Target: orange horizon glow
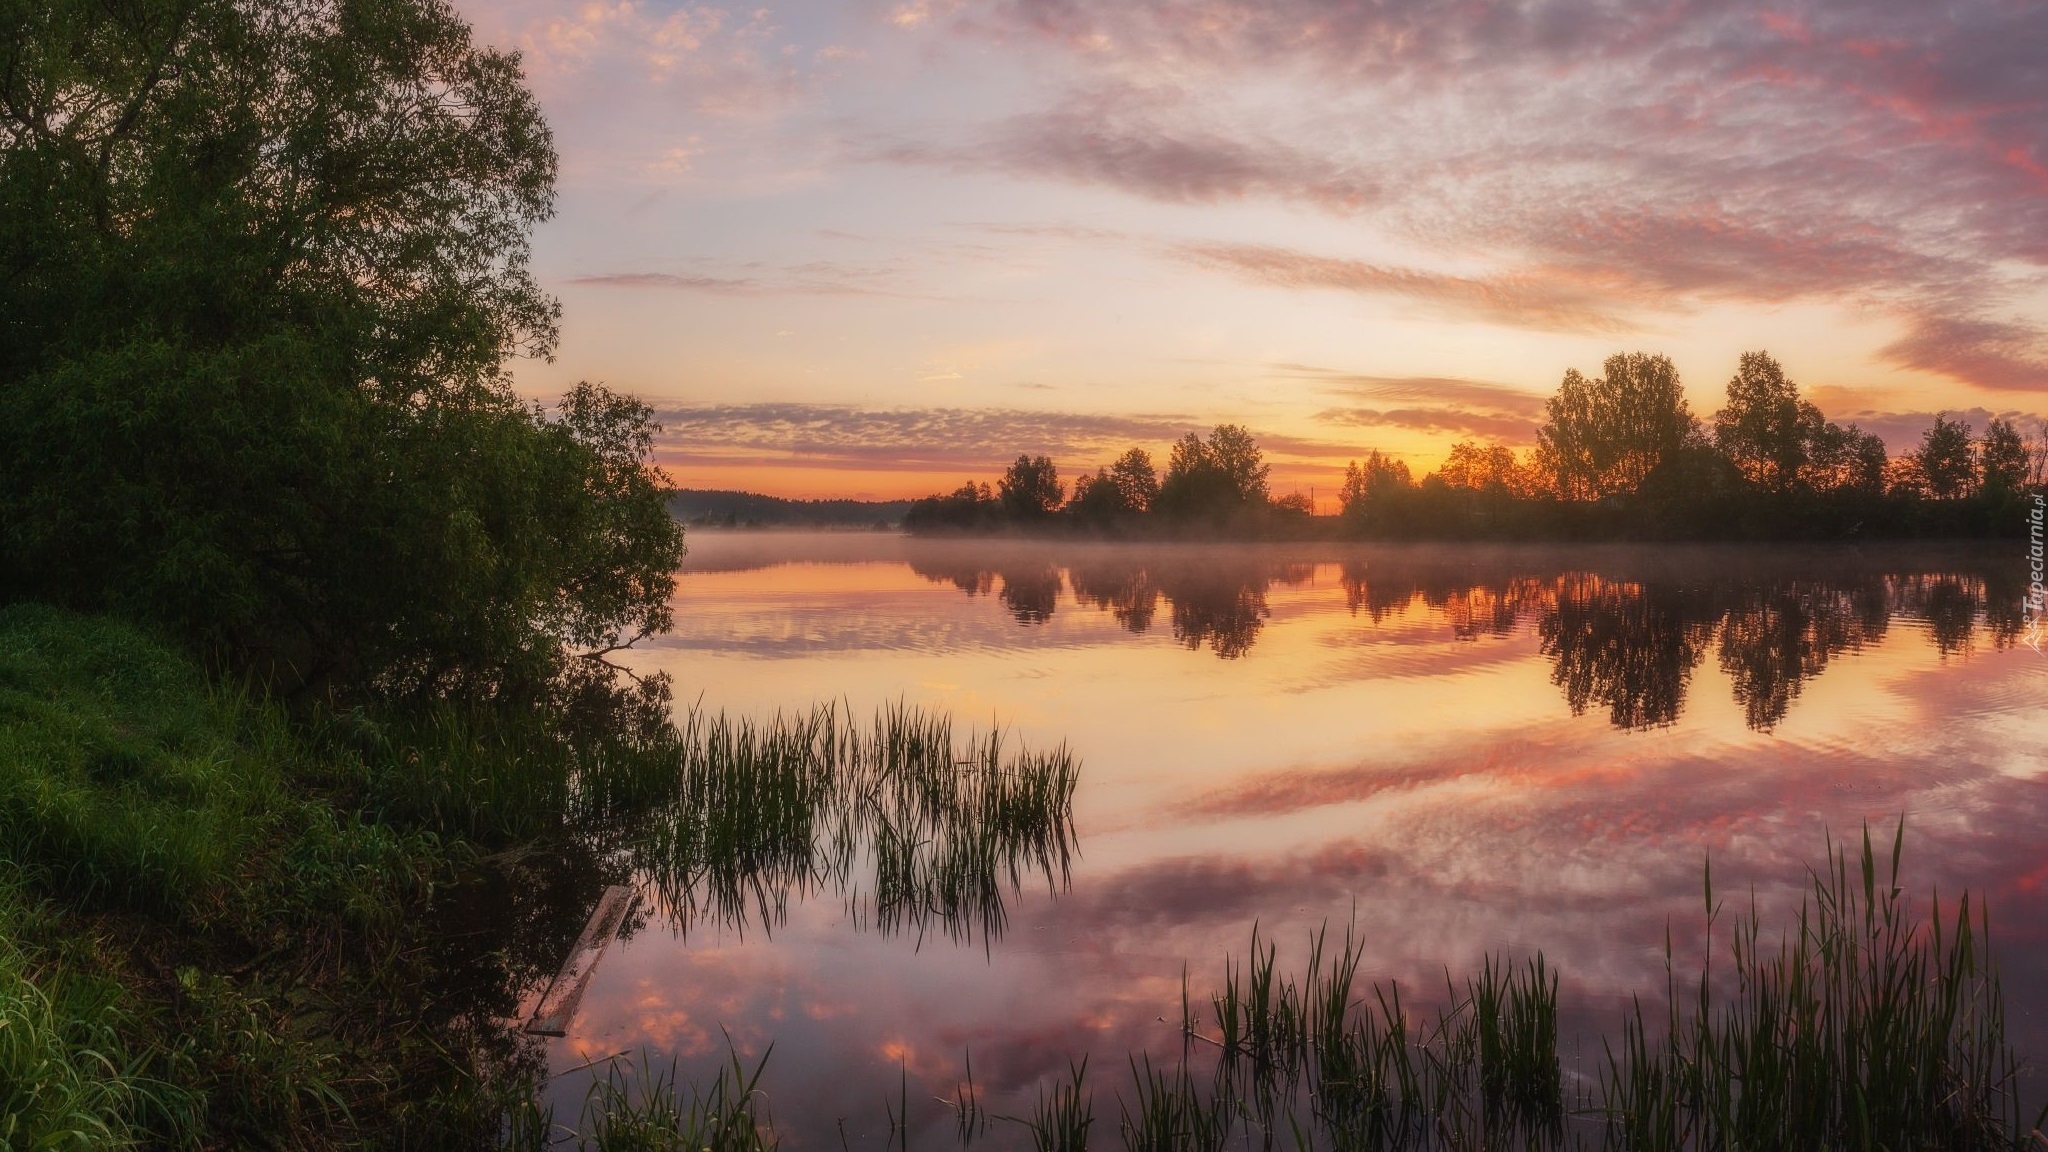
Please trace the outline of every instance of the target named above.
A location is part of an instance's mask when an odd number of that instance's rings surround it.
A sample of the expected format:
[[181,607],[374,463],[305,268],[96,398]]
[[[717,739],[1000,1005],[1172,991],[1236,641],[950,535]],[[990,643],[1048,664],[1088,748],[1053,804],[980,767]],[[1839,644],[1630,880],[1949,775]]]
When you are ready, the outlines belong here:
[[1586,0],[1530,8],[1487,0],[1455,21],[1403,6],[1159,0],[1018,4],[984,0],[851,5],[789,0],[742,11],[656,0],[565,7],[550,0],[459,0],[483,41],[518,50],[561,153],[557,216],[535,233],[534,274],[564,305],[555,360],[514,365],[521,394],[545,400],[586,378],[648,400],[665,419],[660,455],[682,484],[800,498],[906,499],[993,477],[1019,453],[1051,456],[1069,478],[1136,443],[1160,454],[1181,433],[1237,422],[1268,444],[1276,491],[1334,488],[1346,460],[1378,448],[1426,474],[1460,438],[1525,448],[1566,369],[1592,373],[1614,352],[1666,353],[1678,367],[1696,416],[1710,418],[1741,352],[1769,350],[1830,419],[1855,422],[1903,452],[1938,412],[2035,420],[2048,405],[2048,214],[2039,211],[2048,146],[2048,94],[2026,68],[2039,21],[1987,0],[1934,9],[1892,0],[1783,17],[1693,1],[1621,11]]

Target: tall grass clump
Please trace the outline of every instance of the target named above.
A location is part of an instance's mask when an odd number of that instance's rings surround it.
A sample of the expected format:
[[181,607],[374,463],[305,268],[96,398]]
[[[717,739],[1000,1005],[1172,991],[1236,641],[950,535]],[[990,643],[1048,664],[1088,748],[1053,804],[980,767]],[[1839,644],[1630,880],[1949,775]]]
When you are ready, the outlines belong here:
[[15,941],[22,928],[22,911],[12,884],[0,889],[0,1146],[15,1149],[127,1148],[139,1143],[133,1122],[142,1093],[121,1038],[122,1010],[96,982],[34,971],[28,955]]
[[674,1062],[661,1067],[645,1056],[630,1065],[619,1057],[606,1062],[604,1077],[594,1080],[584,1100],[575,1147],[592,1152],[769,1152],[777,1146],[770,1119],[764,1114],[766,1098],[759,1084],[772,1048],[749,1070],[734,1049],[729,1051],[729,1062],[719,1068],[708,1088],[681,1083]]
[[1363,946],[1353,926],[1336,942],[1324,928],[1310,937],[1306,964],[1298,975],[1279,970],[1277,947],[1254,926],[1250,951],[1245,961],[1227,960],[1222,988],[1211,995],[1207,1025],[1184,1006],[1184,1033],[1214,1049],[1216,1098],[1236,1101],[1239,1114],[1268,1137],[1306,1117],[1314,1130],[1338,1148],[1493,1147],[1506,1139],[1539,1146],[1556,1138],[1564,1111],[1557,1049],[1557,976],[1539,956],[1518,967],[1492,960],[1461,988],[1447,980],[1445,1005],[1434,1019],[1411,1021],[1397,984],[1358,986]]
[[[1680,981],[1669,940],[1664,1010],[1657,1014],[1636,1000],[1600,1065],[1567,1095],[1558,1023],[1558,974],[1539,954],[1518,964],[1493,956],[1462,986],[1447,978],[1442,1005],[1432,1018],[1410,1019],[1396,984],[1356,986],[1361,949],[1352,930],[1333,947],[1326,928],[1310,938],[1304,970],[1287,974],[1255,925],[1247,957],[1229,960],[1205,1018],[1183,1000],[1184,1036],[1214,1052],[1213,1095],[1202,1116],[1234,1112],[1247,1125],[1245,1138],[1344,1149],[1604,1148],[1616,1152],[1701,1152],[1744,1149],[1937,1149],[1965,1152],[2048,1147],[2038,1131],[2048,1112],[2027,1113],[2020,1098],[2020,1062],[2005,1040],[2002,989],[1990,954],[1988,916],[1966,895],[1947,911],[1937,896],[1921,919],[1899,881],[1903,823],[1882,866],[1866,829],[1859,854],[1832,844],[1805,900],[1780,938],[1768,938],[1754,904],[1728,935],[1723,971],[1712,946],[1721,910],[1704,871],[1709,952],[1695,981]],[[1133,1065],[1139,1108],[1124,1114],[1130,1148],[1207,1148],[1192,1077],[1152,1070]]]
[[1033,1113],[1027,1117],[1003,1117],[1025,1127],[1028,1132],[1034,1152],[1086,1152],[1094,1119],[1092,1093],[1086,1093],[1087,1057],[1076,1064],[1070,1064],[1069,1079],[1053,1084],[1050,1094],[1041,1089]]
[[1129,1060],[1134,1089],[1131,1103],[1119,1098],[1122,1113],[1119,1129],[1127,1152],[1222,1152],[1232,1131],[1231,1101],[1222,1093],[1203,1094],[1184,1059],[1171,1070],[1154,1066],[1148,1054],[1141,1063],[1135,1055]]
[[[1888,861],[1881,866],[1866,828],[1858,855],[1832,845],[1790,929],[1773,945],[1763,934],[1754,904],[1729,934],[1730,976],[1717,981],[1708,962],[1689,997],[1671,976],[1662,1038],[1654,1037],[1639,1002],[1625,1021],[1620,1048],[1610,1049],[1603,1087],[1610,1146],[1649,1150],[1742,1147],[1990,1149],[2029,1141],[2042,1116],[2025,1117],[2018,1089],[2019,1062],[2005,1040],[2001,984],[1990,955],[1987,911],[1964,893],[1947,917],[1937,894],[1924,921],[1913,915],[1898,876],[1904,840],[1901,822]],[[1720,914],[1708,871],[1704,887],[1710,938]]]
[[629,842],[633,862],[683,927],[705,918],[736,925],[755,919],[769,928],[781,923],[788,899],[828,887],[843,894],[857,921],[888,932],[941,930],[954,940],[1000,936],[1007,921],[1006,899],[1034,877],[1055,891],[1066,882],[1074,841],[1070,804],[1079,772],[1064,747],[1048,753],[1010,752],[1000,731],[961,742],[946,717],[899,705],[883,709],[869,725],[860,725],[835,704],[802,713],[761,722],[692,713],[681,727],[673,796]]

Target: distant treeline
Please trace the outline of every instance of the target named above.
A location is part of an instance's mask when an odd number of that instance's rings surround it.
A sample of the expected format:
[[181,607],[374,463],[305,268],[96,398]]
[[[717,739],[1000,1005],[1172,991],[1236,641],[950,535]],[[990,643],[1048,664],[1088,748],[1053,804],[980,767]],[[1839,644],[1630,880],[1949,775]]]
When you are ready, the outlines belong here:
[[691,525],[716,526],[869,527],[900,524],[913,502],[907,500],[869,501],[846,499],[801,500],[780,498],[733,490],[678,489],[670,496],[669,507],[675,517]]
[[1373,449],[1347,467],[1336,516],[1319,516],[1305,493],[1273,494],[1262,451],[1248,429],[1220,424],[1206,438],[1191,432],[1171,446],[1163,475],[1147,451],[1136,447],[1067,488],[1049,457],[1021,455],[993,486],[979,481],[911,503],[902,521],[913,533],[1064,529],[1117,534],[1543,539],[1628,538],[1764,539],[2018,534],[2033,496],[2048,489],[2048,425],[2025,435],[2010,421],[1993,418],[1979,437],[1967,423],[1938,414],[1916,449],[1892,458],[1878,436],[1828,421],[1766,352],[1748,352],[1727,385],[1725,406],[1705,423],[1690,412],[1672,361],[1661,355],[1630,353],[1608,357],[1598,378],[1569,369],[1547,407],[1535,448],[1519,453],[1505,444],[1460,441],[1440,468],[1417,479],[1406,463]]

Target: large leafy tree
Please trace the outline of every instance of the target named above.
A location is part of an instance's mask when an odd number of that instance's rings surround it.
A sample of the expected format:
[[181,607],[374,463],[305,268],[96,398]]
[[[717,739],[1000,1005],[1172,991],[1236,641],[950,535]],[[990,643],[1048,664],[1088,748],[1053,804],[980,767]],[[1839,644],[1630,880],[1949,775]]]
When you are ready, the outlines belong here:
[[1027,520],[1046,517],[1058,510],[1063,500],[1063,489],[1054,463],[1046,456],[1020,455],[998,482],[999,499],[1005,513],[1014,519]]
[[1149,511],[1159,495],[1159,482],[1150,455],[1141,448],[1132,447],[1109,466],[1107,474],[1125,508],[1134,512]]
[[1775,359],[1761,352],[1744,352],[1727,388],[1726,403],[1714,420],[1715,447],[1757,488],[1780,494],[1802,487],[1818,491],[1878,491],[1883,488],[1886,458],[1882,440],[1852,425],[1831,424],[1814,405],[1806,401]]
[[550,414],[518,400],[502,368],[510,357],[551,351],[558,308],[528,273],[528,234],[551,211],[555,162],[550,136],[513,56],[479,47],[444,0],[0,0],[0,526],[0,592],[149,615],[233,656],[307,684],[342,683],[401,691],[499,690],[560,676],[572,650],[591,654],[664,625],[681,534],[661,509],[665,481],[647,465],[653,428],[647,408],[585,385]]
[[1238,425],[1217,425],[1206,440],[1190,431],[1172,446],[1167,473],[1160,483],[1157,501],[1160,510],[1175,514],[1223,517],[1251,508],[1264,508],[1269,497],[1268,477],[1270,469],[1250,430]]
[[1814,439],[1826,423],[1817,408],[1801,399],[1796,384],[1786,377],[1780,364],[1765,352],[1743,352],[1736,373],[1728,382],[1725,407],[1713,419],[1716,444],[1751,482],[1769,491],[1783,492],[1792,488],[1806,469]]
[[1953,499],[1968,496],[1973,488],[1976,474],[1976,459],[1968,424],[1960,420],[1949,420],[1944,413],[1938,413],[1934,423],[1923,435],[1922,447],[1911,456],[1928,495],[1936,499]]
[[1990,492],[2017,493],[2026,487],[2028,476],[2028,455],[2026,445],[2018,429],[2011,421],[1994,417],[1988,424],[1978,450],[1983,487]]
[[1557,393],[1546,404],[1546,421],[1538,433],[1537,463],[1564,499],[1585,500],[1636,493],[1651,474],[1700,439],[1698,423],[1688,408],[1675,367],[1666,356],[1638,353],[1612,355],[1604,363],[1602,377],[1588,379],[1575,369],[1568,370]]

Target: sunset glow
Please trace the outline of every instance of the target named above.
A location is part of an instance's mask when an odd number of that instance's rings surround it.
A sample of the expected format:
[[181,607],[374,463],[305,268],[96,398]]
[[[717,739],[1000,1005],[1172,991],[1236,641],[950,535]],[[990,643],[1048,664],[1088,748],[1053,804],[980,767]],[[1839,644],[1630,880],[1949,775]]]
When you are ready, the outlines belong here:
[[1582,1],[1466,6],[1188,0],[791,4],[745,10],[690,4],[465,0],[482,40],[520,48],[563,155],[558,216],[536,236],[537,270],[566,309],[558,360],[517,366],[521,390],[544,397],[588,377],[654,401],[669,428],[660,458],[680,483],[803,496],[920,494],[992,472],[1020,452],[1050,453],[1068,473],[1222,420],[1246,423],[1269,449],[1277,490],[1334,485],[1345,461],[1374,446],[1428,469],[1461,436],[1529,445],[1542,402],[1568,367],[1592,370],[1614,350],[1663,351],[1679,365],[1695,412],[1711,415],[1741,350],[1768,348],[1827,413],[1908,447],[1939,409],[1973,420],[2042,412],[2048,264],[2048,25],[2024,5],[1862,3],[1768,9],[1703,2],[1625,9]]

